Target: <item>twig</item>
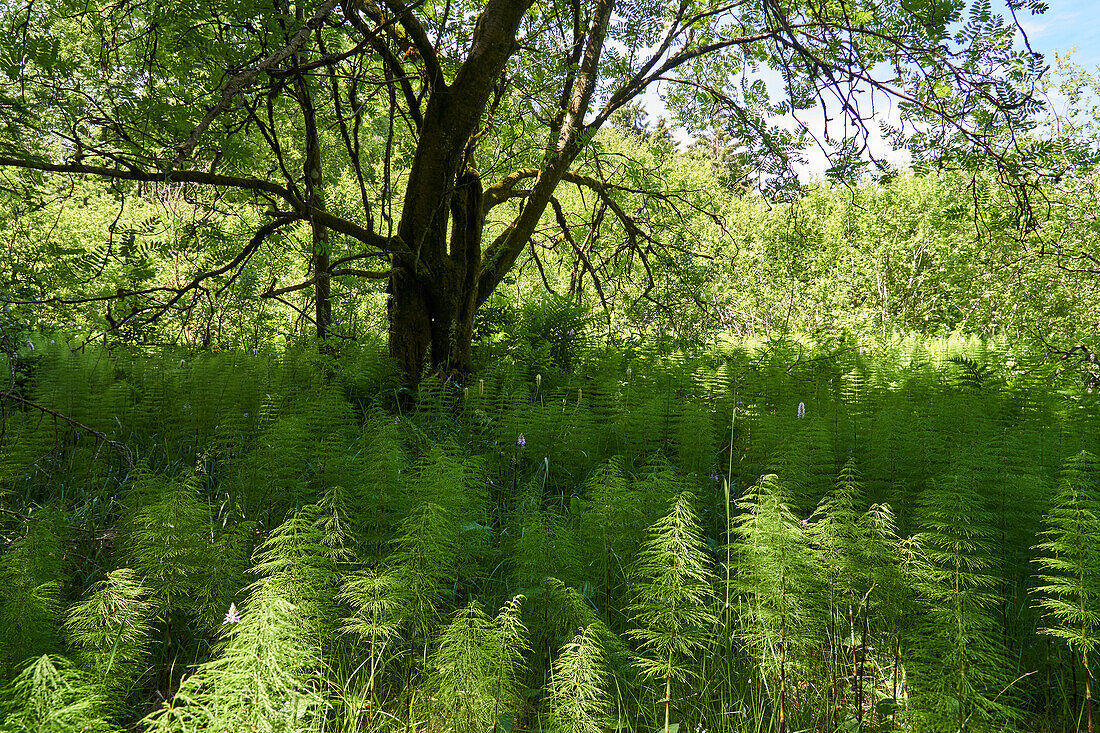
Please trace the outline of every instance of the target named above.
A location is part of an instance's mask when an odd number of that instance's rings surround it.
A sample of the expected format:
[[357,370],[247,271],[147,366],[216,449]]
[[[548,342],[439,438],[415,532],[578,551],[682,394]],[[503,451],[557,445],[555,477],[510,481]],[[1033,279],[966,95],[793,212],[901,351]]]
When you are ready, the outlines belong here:
[[110,439],[106,434],[85,425],[74,419],[45,406],[39,404],[7,391],[0,391],[0,397],[37,410],[43,413],[64,421],[71,425],[96,437],[105,444],[117,451],[123,458],[131,469],[135,467],[132,451],[124,443]]

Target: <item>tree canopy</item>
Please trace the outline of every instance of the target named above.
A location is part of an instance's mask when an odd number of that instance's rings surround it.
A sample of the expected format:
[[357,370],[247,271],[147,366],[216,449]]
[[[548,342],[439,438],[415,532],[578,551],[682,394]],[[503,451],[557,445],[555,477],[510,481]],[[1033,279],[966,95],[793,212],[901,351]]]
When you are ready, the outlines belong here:
[[[618,227],[625,246],[643,260],[667,244],[636,200],[665,200],[673,209],[684,205],[658,176],[625,179],[611,175],[623,153],[600,143],[600,131],[636,113],[643,93],[658,87],[685,133],[718,142],[765,186],[782,186],[808,139],[805,132],[781,119],[818,106],[826,113],[825,145],[835,150],[833,175],[851,176],[868,154],[867,138],[884,123],[883,104],[898,105],[891,140],[909,146],[917,162],[994,163],[1009,175],[1017,175],[1027,156],[1015,134],[1037,108],[1032,93],[1043,68],[1041,58],[1013,45],[1016,26],[993,14],[987,0],[966,9],[958,0],[691,1],[463,0],[357,0],[154,3],[53,0],[5,4],[0,11],[1,164],[5,186],[21,195],[29,215],[51,192],[108,190],[119,198],[154,195],[182,224],[164,246],[205,255],[185,258],[172,283],[150,283],[137,274],[128,285],[107,291],[92,278],[83,294],[24,293],[22,301],[65,300],[104,308],[111,328],[141,328],[172,314],[184,316],[228,286],[248,287],[255,298],[284,301],[298,290],[312,295],[308,313],[322,339],[333,331],[333,300],[359,280],[386,281],[390,351],[412,383],[428,368],[447,373],[468,371],[475,313],[506,277],[543,227],[557,228],[552,244],[581,263],[607,227]],[[276,267],[269,281],[248,283],[250,263],[263,251],[276,260],[296,251],[309,262],[302,279]],[[581,189],[592,199],[580,219],[563,211],[563,191]],[[101,230],[105,265],[127,243],[116,241],[115,219]],[[1041,3],[1009,0],[1011,12],[1043,11]]]

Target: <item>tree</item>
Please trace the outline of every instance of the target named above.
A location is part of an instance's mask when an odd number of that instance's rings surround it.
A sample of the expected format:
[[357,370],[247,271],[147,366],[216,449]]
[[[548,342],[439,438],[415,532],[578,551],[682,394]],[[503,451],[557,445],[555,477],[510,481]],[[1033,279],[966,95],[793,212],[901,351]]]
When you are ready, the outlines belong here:
[[[563,222],[555,195],[562,184],[585,188],[595,196],[592,237],[601,224],[620,226],[641,258],[661,244],[617,201],[622,190],[604,176],[597,132],[655,84],[670,89],[666,100],[688,133],[720,127],[760,161],[778,159],[788,171],[805,137],[778,126],[773,116],[820,106],[845,127],[825,131],[846,157],[860,155],[882,94],[899,99],[905,123],[915,126],[918,155],[981,154],[1012,163],[1012,146],[999,133],[1035,111],[1030,95],[1042,61],[1012,48],[1013,27],[990,13],[988,0],[979,0],[964,24],[956,0],[771,0],[644,2],[633,0],[488,0],[422,0],[353,0],[157,3],[53,0],[2,6],[0,105],[4,111],[0,161],[10,190],[69,177],[97,179],[122,191],[184,183],[191,205],[254,220],[250,237],[223,260],[168,283],[97,293],[77,301],[106,304],[111,325],[149,324],[192,307],[217,284],[229,285],[263,249],[301,237],[309,246],[308,276],[300,282],[272,282],[259,296],[278,299],[298,291],[313,292],[311,316],[322,339],[332,332],[333,284],[352,277],[387,281],[390,349],[411,383],[426,368],[447,373],[469,371],[474,314],[520,259],[539,227]],[[761,67],[780,71],[784,89],[774,101],[763,83],[743,80]],[[557,246],[580,250],[566,230]],[[661,196],[658,180],[644,194]],[[121,300],[130,313],[110,311]]]

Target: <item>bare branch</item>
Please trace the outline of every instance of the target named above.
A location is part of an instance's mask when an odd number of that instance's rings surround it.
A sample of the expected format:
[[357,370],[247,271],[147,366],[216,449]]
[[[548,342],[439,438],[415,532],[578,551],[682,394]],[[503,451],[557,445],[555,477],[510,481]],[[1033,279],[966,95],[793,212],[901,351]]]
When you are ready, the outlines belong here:
[[82,431],[94,436],[119,453],[130,468],[134,468],[135,464],[132,452],[123,442],[113,440],[104,433],[87,426],[74,419],[43,405],[33,402],[13,393],[5,391],[0,391],[0,397],[32,409],[37,410],[52,417],[63,421]]
[[551,198],[551,204],[555,213],[556,219],[565,239],[590,275],[604,309],[604,314],[608,321],[608,327],[611,328],[611,310],[599,274],[593,266],[585,251],[596,237],[605,209],[601,207],[595,220],[590,224],[588,232],[582,245],[578,245],[570,232],[564,211],[560,203],[556,198]]
[[294,219],[280,218],[262,225],[256,232],[244,249],[232,260],[219,268],[201,273],[192,279],[187,285],[180,289],[166,302],[156,308],[156,312],[142,323],[150,324],[154,323],[187,293],[200,285],[203,281],[223,274],[246,262],[259,248],[267,237],[279,229],[298,220]]

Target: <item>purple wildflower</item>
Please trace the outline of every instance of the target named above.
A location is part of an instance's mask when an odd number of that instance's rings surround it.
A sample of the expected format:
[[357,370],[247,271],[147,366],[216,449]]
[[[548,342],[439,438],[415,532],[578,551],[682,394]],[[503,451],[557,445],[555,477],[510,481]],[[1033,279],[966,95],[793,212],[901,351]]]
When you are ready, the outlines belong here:
[[517,439],[517,445],[521,447],[526,446],[526,440],[525,435],[521,433]]
[[235,606],[235,603],[231,603],[230,607],[223,621],[223,625],[239,623],[242,619],[241,615]]
[[720,482],[721,478],[719,474],[713,471],[710,475],[711,479],[716,482]]
[[800,402],[798,406],[797,415],[798,418],[805,418],[805,403]]

